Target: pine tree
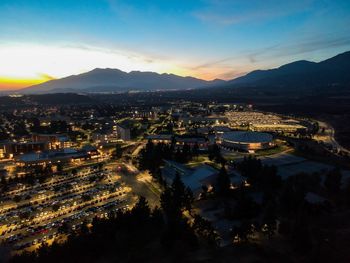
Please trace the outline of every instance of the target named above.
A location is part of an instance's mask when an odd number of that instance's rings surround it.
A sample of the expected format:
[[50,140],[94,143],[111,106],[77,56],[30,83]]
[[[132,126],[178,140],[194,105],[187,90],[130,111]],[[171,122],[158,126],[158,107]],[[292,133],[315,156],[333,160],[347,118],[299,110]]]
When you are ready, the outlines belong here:
[[228,196],[230,191],[230,186],[231,184],[230,179],[225,168],[225,166],[222,166],[220,171],[217,177],[216,185],[215,190],[217,195],[222,196]]

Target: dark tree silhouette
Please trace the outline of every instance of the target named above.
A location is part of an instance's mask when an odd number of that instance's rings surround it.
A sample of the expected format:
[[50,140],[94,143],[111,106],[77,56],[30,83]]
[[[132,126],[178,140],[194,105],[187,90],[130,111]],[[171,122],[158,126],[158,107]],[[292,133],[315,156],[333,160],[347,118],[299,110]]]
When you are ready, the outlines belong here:
[[215,188],[215,193],[219,196],[226,197],[229,195],[231,182],[226,170],[225,166],[222,166],[220,171],[217,177]]
[[339,193],[341,182],[342,175],[339,169],[334,169],[336,170],[329,171],[326,175],[325,182],[324,180],[324,185],[327,190],[330,194],[335,194]]

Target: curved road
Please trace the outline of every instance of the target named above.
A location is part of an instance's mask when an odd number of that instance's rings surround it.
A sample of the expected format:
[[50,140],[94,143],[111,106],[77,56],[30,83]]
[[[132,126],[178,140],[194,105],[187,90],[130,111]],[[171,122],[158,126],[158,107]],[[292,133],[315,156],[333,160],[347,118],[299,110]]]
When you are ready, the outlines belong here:
[[[348,153],[350,153],[350,151],[342,146],[336,141],[335,136],[335,131],[333,127],[329,124],[325,122],[316,120],[318,121],[319,126],[319,130],[317,134],[314,137],[315,140],[325,142],[323,143],[332,145],[333,149],[336,149],[338,152],[341,151]],[[324,129],[324,133],[323,131]]]

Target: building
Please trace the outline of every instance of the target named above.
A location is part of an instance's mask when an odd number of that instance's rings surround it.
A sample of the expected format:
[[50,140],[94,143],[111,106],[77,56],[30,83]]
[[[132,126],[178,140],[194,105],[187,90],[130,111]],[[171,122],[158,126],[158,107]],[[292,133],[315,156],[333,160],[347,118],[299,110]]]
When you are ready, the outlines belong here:
[[2,159],[6,158],[6,153],[5,144],[0,144],[0,159]]
[[168,144],[173,142],[174,141],[177,148],[182,148],[185,144],[191,147],[191,148],[197,145],[199,150],[207,150],[208,148],[209,142],[206,137],[200,136],[187,136],[189,135],[181,136],[174,136],[170,134],[159,134],[157,135],[149,135],[145,138],[149,140],[150,140],[154,143],[163,143]]
[[9,142],[2,144],[0,147],[0,158],[11,158],[18,155],[34,152],[38,152],[47,150],[50,148],[49,147],[48,143],[44,142]]
[[198,197],[203,190],[202,189],[203,186],[207,186],[209,188],[215,184],[217,175],[218,175],[219,171],[214,168],[210,166],[205,164],[192,168],[190,168],[183,164],[178,163],[174,161],[164,160],[165,165],[162,169],[162,175],[168,184],[171,184],[177,174],[179,174],[185,186],[190,188],[194,195],[194,196]]
[[274,146],[273,141],[273,137],[271,134],[265,133],[246,131],[235,131],[233,132],[228,132],[223,134],[222,138],[221,145],[226,148],[240,150],[249,152],[253,152],[257,150],[270,148]]
[[168,134],[160,134],[156,135],[150,135],[146,136],[146,139],[150,140],[154,143],[163,143],[168,144],[172,142],[173,136],[174,135]]
[[85,151],[79,151],[72,149],[61,149],[59,150],[51,150],[43,152],[37,153],[29,153],[21,155],[15,158],[17,166],[24,167],[29,167],[42,166],[44,167],[49,164],[68,163],[70,162],[84,160],[90,158],[90,155]]
[[95,144],[101,145],[102,144],[115,143],[119,141],[118,136],[114,133],[99,133],[97,132],[92,134],[91,138]]
[[196,133],[205,135],[214,134],[219,137],[220,136],[225,132],[228,132],[232,130],[227,126],[217,125],[219,126],[215,126],[207,125],[209,126],[200,127],[195,130],[198,132]]
[[194,124],[199,125],[214,125],[224,124],[228,122],[228,118],[224,117],[216,116],[204,116],[206,117],[198,116],[192,116],[188,117],[183,117],[179,118],[179,122],[183,124],[184,125],[192,125]]
[[256,124],[250,125],[250,129],[253,131],[269,132],[286,133],[293,133],[302,131],[306,131],[308,129],[304,126],[296,123],[278,123],[276,124]]
[[32,141],[35,142],[44,142],[48,143],[49,149],[59,149],[68,148],[72,146],[72,143],[66,135],[58,134],[33,134],[32,137]]
[[177,147],[182,148],[185,144],[190,146],[191,147],[198,145],[198,149],[201,150],[208,150],[209,141],[204,137],[182,137],[177,136],[176,138],[175,136],[176,146]]
[[97,158],[101,155],[100,154],[96,147],[95,147],[91,145],[84,145],[81,149],[81,150],[86,152],[91,158]]
[[143,118],[152,119],[156,119],[158,116],[157,112],[156,112],[152,110],[147,111],[143,110],[141,111],[135,111],[133,114],[133,118],[137,118],[139,119]]
[[229,127],[225,126],[214,126],[212,129],[214,133],[216,138],[221,138],[225,132],[226,133],[232,131]]
[[123,140],[124,141],[130,141],[131,139],[131,135],[130,128],[127,127],[123,125],[119,124],[117,124],[117,130],[118,138]]
[[237,129],[241,129],[243,127],[248,128],[252,131],[264,132],[285,133],[294,133],[302,130],[306,131],[308,129],[298,120],[284,117],[276,114],[270,113],[261,112],[253,111],[241,111],[243,112],[235,111],[225,112],[225,116],[229,119],[229,123],[230,127]]

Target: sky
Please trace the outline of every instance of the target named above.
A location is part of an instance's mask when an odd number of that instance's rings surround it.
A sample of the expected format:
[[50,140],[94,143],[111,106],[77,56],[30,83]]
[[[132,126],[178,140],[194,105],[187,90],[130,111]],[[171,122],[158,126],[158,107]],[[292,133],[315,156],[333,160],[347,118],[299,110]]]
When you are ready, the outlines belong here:
[[17,89],[54,79],[85,72],[97,68],[117,68],[128,72],[134,70],[172,73],[184,76],[192,76],[208,80],[217,78],[230,79],[243,75],[253,70],[277,67],[283,64],[302,59],[320,61],[350,49],[350,0],[344,0],[214,0],[127,0],[0,0],[0,89]]

